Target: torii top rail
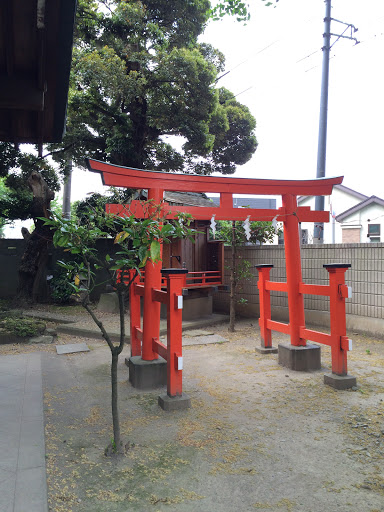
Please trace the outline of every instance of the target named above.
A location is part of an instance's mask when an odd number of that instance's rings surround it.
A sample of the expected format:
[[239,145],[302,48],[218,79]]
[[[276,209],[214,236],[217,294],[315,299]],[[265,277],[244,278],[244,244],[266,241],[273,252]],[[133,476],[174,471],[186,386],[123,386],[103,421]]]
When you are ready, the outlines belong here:
[[[326,178],[311,180],[282,180],[254,179],[205,176],[166,173],[122,167],[94,160],[88,160],[88,167],[91,171],[101,173],[103,184],[110,186],[144,189],[148,189],[148,199],[162,199],[164,191],[220,193],[220,207],[194,207],[182,206],[183,211],[189,213],[197,220],[209,220],[214,214],[216,220],[244,220],[249,215],[251,220],[262,220],[271,221],[277,216],[276,220],[283,222],[287,215],[295,215],[299,222],[329,222],[329,212],[311,211],[309,207],[295,207],[294,212],[285,204],[279,209],[242,209],[233,207],[233,194],[246,194],[294,196],[302,195],[315,196],[330,195],[334,185],[342,183],[344,177]],[[172,218],[181,210],[181,206],[167,206],[168,218]],[[118,205],[110,205],[111,213],[123,213],[124,208]],[[140,208],[138,202],[133,202],[130,211],[134,208]]]
[[[299,230],[299,222],[329,222],[329,212],[319,211],[311,211],[309,207],[297,207],[297,195],[319,196],[331,194],[334,185],[341,184],[344,177],[310,180],[279,180],[235,178],[162,173],[122,167],[109,164],[94,160],[88,160],[88,167],[92,171],[101,173],[104,185],[141,189],[148,189],[148,199],[157,204],[162,203],[164,191],[214,192],[220,194],[220,207],[208,207],[166,206],[166,218],[174,218],[181,209],[190,214],[197,220],[210,220],[214,214],[216,220],[245,220],[249,215],[249,221],[260,220],[270,221],[274,219],[283,223],[284,231],[286,266],[286,290],[288,294],[289,323],[286,330],[290,335],[292,345],[306,346],[306,339],[302,337],[305,333],[304,299],[301,288],[302,282]],[[142,359],[153,360],[158,357],[153,348],[152,340],[159,337],[160,313],[160,305],[152,300],[152,289],[161,288],[161,263],[157,265],[147,262],[145,271],[144,314],[142,345]],[[233,207],[233,193],[241,194],[282,195],[282,207],[277,209],[245,209]],[[109,212],[122,215],[128,212],[128,208],[118,205],[109,205]],[[129,210],[139,217],[144,214],[138,200],[130,205]]]

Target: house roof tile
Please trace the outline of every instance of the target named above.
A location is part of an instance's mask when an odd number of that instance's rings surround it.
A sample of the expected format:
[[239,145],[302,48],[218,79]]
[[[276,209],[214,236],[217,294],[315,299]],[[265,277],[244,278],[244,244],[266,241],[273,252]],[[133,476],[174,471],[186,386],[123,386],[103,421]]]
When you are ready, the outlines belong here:
[[375,203],[379,205],[384,207],[384,200],[376,196],[372,196],[368,198],[367,198],[356,205],[343,212],[337,216],[336,217],[336,221],[340,222],[354,213],[358,211],[363,209],[371,204]]

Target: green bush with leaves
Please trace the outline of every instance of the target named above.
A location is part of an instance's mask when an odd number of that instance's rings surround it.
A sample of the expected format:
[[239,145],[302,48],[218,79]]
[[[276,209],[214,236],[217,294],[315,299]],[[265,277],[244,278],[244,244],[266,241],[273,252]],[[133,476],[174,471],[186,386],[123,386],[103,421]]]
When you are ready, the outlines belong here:
[[1,299],[0,300],[0,312],[8,311],[10,309],[9,302],[7,300]]
[[7,317],[0,320],[0,328],[4,331],[12,335],[25,338],[36,336],[44,332],[45,328],[45,324],[36,320],[27,318],[19,317]]
[[50,281],[51,295],[54,302],[58,304],[67,304],[69,303],[74,292],[74,290],[71,283],[74,277],[64,269],[58,269],[54,274],[52,280]]

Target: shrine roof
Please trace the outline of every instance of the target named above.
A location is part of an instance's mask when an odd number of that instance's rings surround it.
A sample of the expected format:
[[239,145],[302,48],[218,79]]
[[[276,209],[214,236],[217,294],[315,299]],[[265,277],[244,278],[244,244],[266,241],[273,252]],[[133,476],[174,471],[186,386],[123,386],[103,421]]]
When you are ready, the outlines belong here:
[[41,144],[45,142],[61,142],[64,133],[72,51],[72,45],[76,8],[76,0],[52,0],[48,1],[26,0],[7,0],[0,2],[0,17],[2,28],[0,35],[0,140],[18,143],[28,143]]

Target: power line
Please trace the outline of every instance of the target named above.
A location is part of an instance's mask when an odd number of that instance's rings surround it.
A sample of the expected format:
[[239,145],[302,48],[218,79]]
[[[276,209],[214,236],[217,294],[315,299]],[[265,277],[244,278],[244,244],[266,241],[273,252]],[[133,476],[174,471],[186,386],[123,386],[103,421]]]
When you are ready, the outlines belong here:
[[248,87],[248,88],[233,96],[234,98],[244,93],[253,88],[255,87],[253,86],[252,86]]
[[[288,36],[285,36],[272,42],[265,47],[250,56],[244,60],[240,62],[224,73],[216,79],[215,83],[229,74],[242,65],[246,63],[279,42],[281,42],[288,38],[288,39],[292,39]],[[307,59],[320,52],[321,48],[313,51],[307,55],[301,58],[295,62],[297,64]],[[384,18],[384,16],[377,18],[371,18],[370,23],[368,23],[368,28],[373,26],[379,21]],[[361,44],[377,37],[380,37],[384,35],[382,31],[378,36],[375,34],[370,38],[358,42]],[[318,21],[316,16],[304,21],[304,24],[307,25],[317,21]],[[330,18],[334,21],[343,24],[347,26],[346,30],[350,27],[355,28],[354,25],[345,23],[334,18]],[[309,69],[304,71],[307,72],[319,66],[317,65]],[[341,38],[337,34],[331,34]],[[363,25],[364,28],[367,28],[367,25]],[[333,55],[332,59],[333,58],[337,55]],[[346,36],[349,40],[351,38]],[[337,42],[335,41],[332,46]]]
[[276,40],[271,43],[254,54],[241,62],[230,69],[216,79],[215,82],[216,83],[222,78],[230,73],[242,65],[268,49],[275,44],[281,40]]
[[306,56],[302,58],[297,61],[296,60],[296,64],[297,64],[316,54],[320,52],[320,49],[319,49],[317,50],[316,50]]
[[[252,55],[246,59],[237,64],[229,70],[222,75],[216,79],[215,83],[222,78],[226,76],[233,71],[239,67],[270,48],[271,47],[287,38],[288,37],[284,37],[274,41]],[[321,50],[320,48],[313,51],[293,63],[298,64],[309,59],[320,52]],[[362,44],[369,42],[369,41],[383,36],[384,32],[380,32],[382,33],[372,35],[372,36],[358,42]],[[233,96],[236,97],[242,94],[255,87],[252,83],[249,87]],[[319,67],[321,65],[317,64],[303,71],[307,73]],[[351,27],[355,28],[354,25],[344,23],[334,19],[335,18],[330,18],[334,21],[345,24],[347,26],[346,30]],[[372,21],[376,22],[384,18],[384,15],[379,18],[372,18]],[[311,23],[315,18],[311,18],[305,23],[307,24]],[[336,57],[338,55],[334,54],[330,57],[330,60]],[[345,36],[347,38],[356,40],[356,38]],[[367,26],[370,27],[375,23],[371,23]],[[337,42],[335,41],[331,47]],[[338,36],[335,34],[336,38]]]

